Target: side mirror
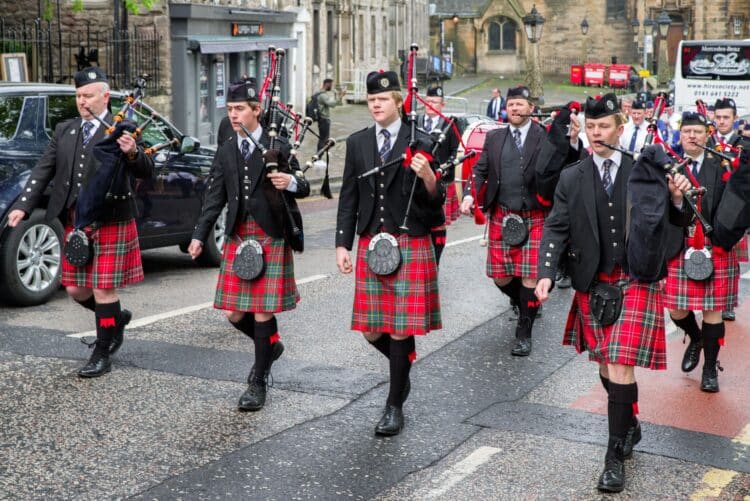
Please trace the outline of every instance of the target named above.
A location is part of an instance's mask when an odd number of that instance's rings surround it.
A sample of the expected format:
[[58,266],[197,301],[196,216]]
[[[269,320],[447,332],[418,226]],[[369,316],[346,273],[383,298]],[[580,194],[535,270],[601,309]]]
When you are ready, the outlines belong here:
[[182,138],[180,149],[181,154],[191,153],[198,150],[200,147],[200,143],[198,139],[188,136]]

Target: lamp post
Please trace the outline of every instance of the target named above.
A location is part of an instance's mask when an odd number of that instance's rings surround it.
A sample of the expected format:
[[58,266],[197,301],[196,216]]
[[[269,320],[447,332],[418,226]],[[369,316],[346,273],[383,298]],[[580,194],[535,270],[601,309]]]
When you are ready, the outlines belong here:
[[454,22],[454,28],[458,23],[460,19],[455,13],[452,17],[439,17],[439,47],[440,69],[440,78],[443,79],[445,72],[444,57],[445,41],[444,24],[445,20],[450,19]]
[[[653,52],[653,32],[655,24],[653,20],[647,17],[643,22],[643,37],[642,54],[643,58],[642,65],[644,70],[648,70],[648,59],[649,47]],[[635,17],[631,21],[631,26],[634,36],[634,43],[637,43],[637,36],[639,32],[640,23]],[[642,80],[642,91],[648,91],[647,82],[644,76]]]
[[582,42],[582,63],[585,64],[588,56],[587,44],[587,40],[586,36],[588,32],[589,28],[589,24],[585,16],[580,24],[581,34],[583,35]]
[[536,98],[543,102],[543,86],[538,44],[537,43],[540,39],[542,35],[542,31],[545,18],[541,16],[533,4],[531,12],[523,17],[522,19],[526,36],[531,45],[530,54],[531,63],[528,68],[526,79],[532,98]]
[[667,48],[667,37],[671,23],[671,19],[665,10],[662,10],[656,21],[660,38],[659,48],[658,75],[659,82],[663,84],[667,82],[669,78],[668,49]]

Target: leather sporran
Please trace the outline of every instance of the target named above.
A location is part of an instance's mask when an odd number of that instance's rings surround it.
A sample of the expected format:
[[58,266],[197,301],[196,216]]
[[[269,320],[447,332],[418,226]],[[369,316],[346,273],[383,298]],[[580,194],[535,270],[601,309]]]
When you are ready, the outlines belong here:
[[92,261],[94,252],[93,248],[93,244],[83,230],[76,229],[67,236],[64,249],[64,254],[67,261],[75,267],[84,267]]
[[685,251],[684,258],[684,267],[685,273],[689,279],[696,281],[703,281],[708,279],[712,276],[714,269],[711,252],[707,248],[698,249],[691,247]]
[[265,267],[265,262],[263,249],[260,243],[253,239],[248,239],[239,244],[236,249],[233,264],[233,270],[235,275],[241,279],[249,281],[256,279],[264,273]]
[[387,233],[381,232],[374,236],[369,243],[366,255],[366,259],[368,266],[372,272],[378,275],[389,275],[395,272],[401,264],[401,255],[398,243],[395,237]]
[[620,316],[623,302],[623,289],[625,282],[619,282],[616,284],[610,284],[599,282],[593,285],[589,293],[589,304],[591,315],[604,327],[614,324]]
[[511,213],[504,216],[502,220],[502,241],[508,245],[514,247],[522,246],[528,238],[528,229],[522,217],[516,214]]

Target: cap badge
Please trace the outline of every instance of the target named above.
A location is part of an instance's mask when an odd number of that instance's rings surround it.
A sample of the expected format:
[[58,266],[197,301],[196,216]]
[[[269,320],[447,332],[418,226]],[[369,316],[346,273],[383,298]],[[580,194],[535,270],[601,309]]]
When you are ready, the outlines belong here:
[[388,78],[381,78],[379,81],[379,83],[382,88],[386,88],[389,86],[389,82]]
[[615,108],[614,103],[610,100],[606,100],[606,106],[608,110],[613,111]]
[[92,80],[96,79],[97,77],[97,76],[96,72],[92,71],[91,71],[87,73],[88,78]]
[[256,94],[255,89],[251,87],[248,87],[247,90],[247,94],[248,98],[254,98]]

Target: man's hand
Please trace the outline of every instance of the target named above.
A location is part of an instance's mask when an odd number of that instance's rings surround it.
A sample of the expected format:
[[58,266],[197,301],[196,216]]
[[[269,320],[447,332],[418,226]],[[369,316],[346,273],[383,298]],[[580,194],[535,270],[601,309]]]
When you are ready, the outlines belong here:
[[282,191],[287,189],[291,181],[292,174],[283,173],[277,172],[267,174],[268,179],[269,178],[276,189]]
[[344,247],[336,247],[336,263],[338,268],[341,273],[347,274],[351,273],[353,269],[350,257],[348,250]]
[[26,216],[26,212],[17,208],[16,210],[11,211],[8,217],[8,226],[12,227],[16,227]]
[[676,175],[667,174],[668,183],[668,187],[671,195],[672,203],[677,206],[681,205],[683,201],[683,194],[692,187],[690,180],[685,176],[681,174],[674,174]]
[[411,162],[410,167],[415,173],[421,179],[426,182],[430,182],[435,180],[435,174],[432,170],[429,162],[425,156],[421,153],[416,153],[412,158]]
[[199,257],[202,252],[203,248],[203,244],[200,240],[192,239],[190,244],[188,248],[188,252],[192,259]]
[[580,132],[581,129],[580,122],[577,115],[571,113],[570,118],[570,144],[577,145]]
[[537,283],[535,290],[535,294],[538,300],[543,303],[549,299],[549,293],[552,286],[552,280],[548,278],[541,278]]
[[468,195],[463,198],[460,208],[460,212],[464,215],[469,215],[472,213],[472,209],[474,202],[473,196]]
[[119,146],[122,152],[126,154],[131,156],[135,155],[137,149],[137,145],[135,140],[130,133],[123,133],[117,140]]

